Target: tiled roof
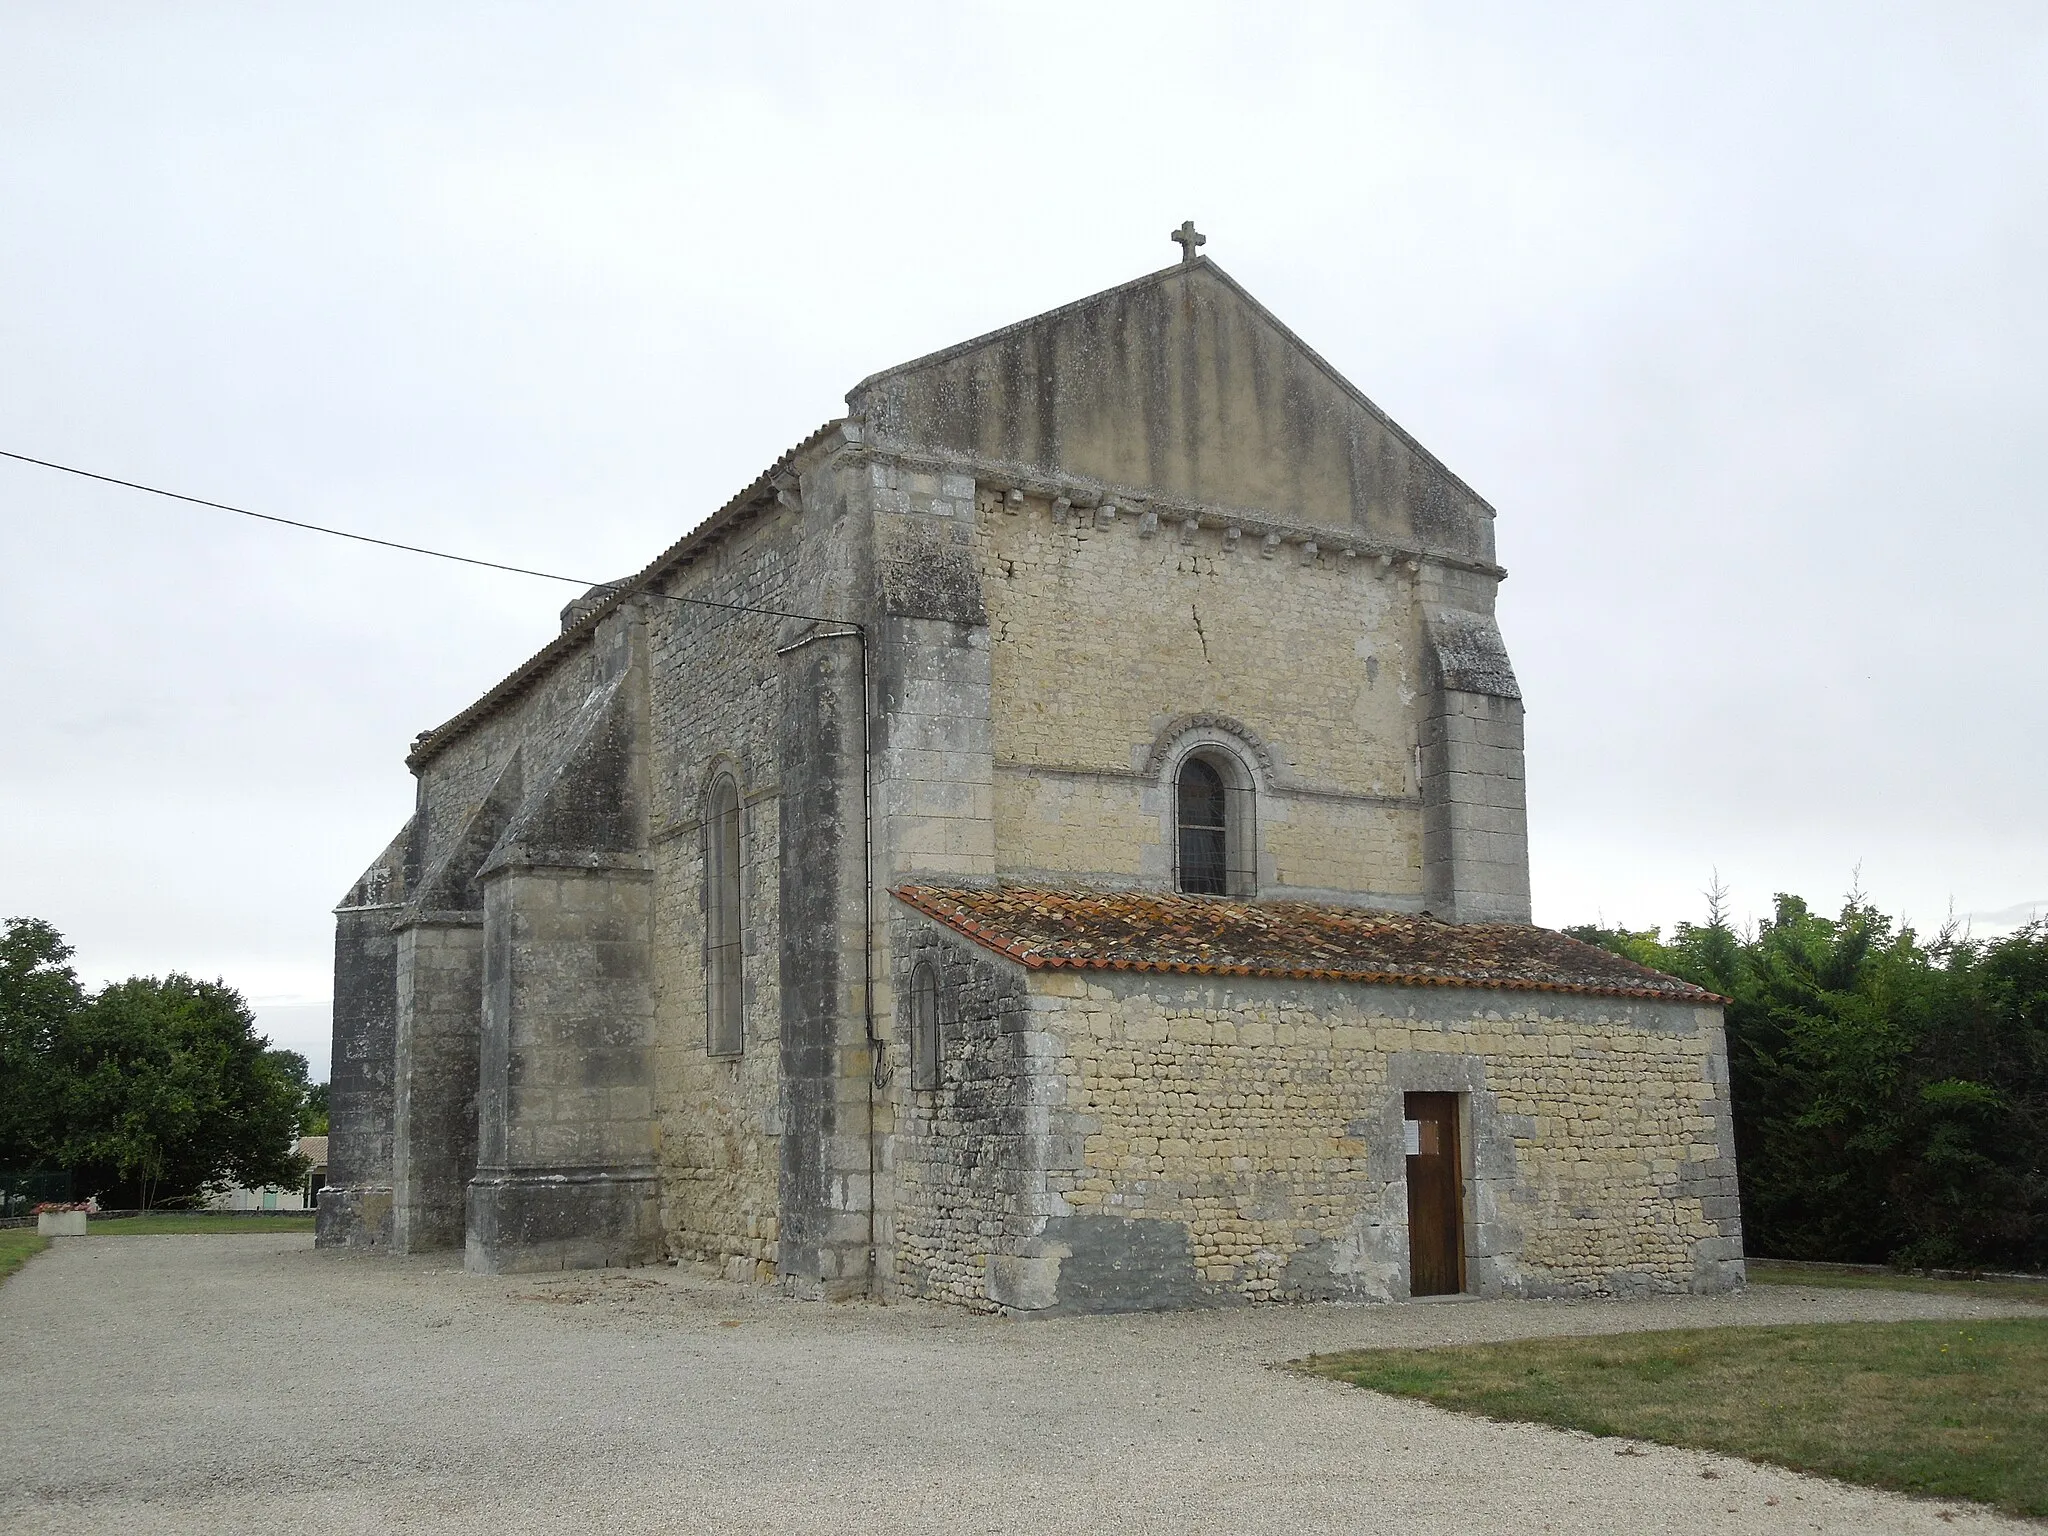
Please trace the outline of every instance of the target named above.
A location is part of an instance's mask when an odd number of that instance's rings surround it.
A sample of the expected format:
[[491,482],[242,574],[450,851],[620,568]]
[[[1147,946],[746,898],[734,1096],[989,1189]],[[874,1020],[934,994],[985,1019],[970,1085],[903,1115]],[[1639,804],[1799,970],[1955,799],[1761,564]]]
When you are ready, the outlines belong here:
[[328,1136],[306,1136],[298,1139],[296,1150],[298,1154],[317,1167],[326,1165],[328,1158]]
[[1506,923],[1449,924],[1426,916],[1285,901],[1243,901],[1147,892],[1111,892],[1007,886],[985,889],[914,886],[895,891],[901,901],[988,948],[1034,969],[1124,970],[1563,992],[1706,1003],[1721,1001],[1702,989],[1547,929]]

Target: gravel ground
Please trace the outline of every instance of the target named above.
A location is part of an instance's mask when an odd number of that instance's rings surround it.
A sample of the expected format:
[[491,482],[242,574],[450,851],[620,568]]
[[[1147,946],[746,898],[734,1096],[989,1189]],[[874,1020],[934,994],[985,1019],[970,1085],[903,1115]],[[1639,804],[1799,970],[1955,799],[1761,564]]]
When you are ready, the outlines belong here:
[[316,1254],[308,1236],[65,1238],[0,1289],[0,1531],[45,1532],[1187,1532],[1653,1532],[2041,1530],[1960,1506],[1866,1492],[1713,1456],[1657,1448],[1617,1457],[1617,1443],[1526,1426],[1494,1425],[1269,1368],[1310,1351],[1718,1324],[1994,1315],[2012,1308],[1905,1293],[1760,1287],[1743,1297],[1595,1303],[1436,1302],[1030,1322],[971,1317],[934,1306],[808,1305],[667,1269],[499,1279],[468,1276],[449,1263]]

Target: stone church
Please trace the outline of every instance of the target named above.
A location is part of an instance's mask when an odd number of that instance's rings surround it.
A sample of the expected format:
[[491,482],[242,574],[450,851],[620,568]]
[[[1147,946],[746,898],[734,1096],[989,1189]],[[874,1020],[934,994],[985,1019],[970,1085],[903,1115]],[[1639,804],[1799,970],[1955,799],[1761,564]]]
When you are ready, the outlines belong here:
[[317,1241],[334,1249],[455,1250],[488,1273],[681,1261],[810,1296],[923,1296],[984,1310],[1047,1314],[1264,1301],[1724,1290],[1744,1275],[1720,998],[1530,924],[1521,696],[1495,620],[1494,510],[1210,260],[1187,225],[1175,266],[866,379],[828,421],[640,571],[569,603],[556,638],[410,749],[417,811],[337,909],[331,1160]]

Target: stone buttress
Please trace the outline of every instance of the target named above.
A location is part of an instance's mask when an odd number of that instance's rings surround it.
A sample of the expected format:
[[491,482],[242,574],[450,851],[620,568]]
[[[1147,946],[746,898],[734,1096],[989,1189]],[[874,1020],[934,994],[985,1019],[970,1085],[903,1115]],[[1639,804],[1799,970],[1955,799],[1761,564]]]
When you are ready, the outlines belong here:
[[476,1167],[478,1058],[482,992],[483,900],[479,871],[509,823],[520,796],[520,758],[516,753],[492,784],[481,806],[469,817],[393,923],[398,941],[398,1045],[395,1071],[393,1248],[403,1253],[463,1247],[465,1231],[465,1194]]
[[864,892],[862,677],[859,649],[841,637],[815,632],[794,640],[782,653],[783,712],[779,756],[786,801],[780,822],[779,1041],[781,1080],[778,1274],[796,1294],[832,1300],[869,1291],[873,1259],[877,1144],[873,1131],[873,1054],[864,1026]]
[[653,1162],[653,1097],[647,1059],[651,1018],[652,886],[646,850],[645,647],[641,613],[632,607],[617,613],[597,640],[596,677],[580,708],[530,771],[519,807],[478,875],[482,895],[481,1022],[478,1059],[476,1172],[468,1187],[466,1261],[472,1269],[494,1272],[645,1263],[659,1256],[658,1191]]
[[385,1249],[392,1241],[394,1097],[398,1012],[398,942],[391,925],[404,905],[407,858],[415,830],[410,822],[336,908],[335,985],[330,1086],[329,1182],[319,1193],[316,1220],[316,1246],[364,1249]]

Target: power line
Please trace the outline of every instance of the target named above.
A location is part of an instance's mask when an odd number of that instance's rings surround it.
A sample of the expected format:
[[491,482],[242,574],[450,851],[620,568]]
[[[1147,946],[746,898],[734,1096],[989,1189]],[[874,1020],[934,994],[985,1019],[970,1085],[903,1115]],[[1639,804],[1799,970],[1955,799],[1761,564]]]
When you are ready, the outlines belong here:
[[[504,572],[571,584],[587,589],[615,585],[419,546],[256,511],[2,449],[1,457],[88,479],[274,524],[394,550]],[[727,611],[843,625],[860,632],[864,628],[855,621],[838,617],[807,614],[648,590],[646,595],[667,601]]]
[[597,584],[582,579],[398,542],[247,509],[0,449],[0,456],[76,476],[272,523],[405,552],[486,568],[589,587]]
[[[879,1041],[875,1008],[873,917],[873,766],[869,638],[865,624],[842,617],[807,614],[641,589],[646,595],[677,603],[727,611],[842,626],[837,633],[819,638],[855,640],[859,654],[861,700],[863,911],[866,933],[863,948],[865,1034],[871,1045]],[[1,449],[0,457],[177,501],[219,510],[269,523],[467,565],[592,588],[605,584],[394,541],[259,512]],[[870,1178],[868,1207],[869,1245],[874,1245],[874,1141],[869,1135]],[[871,1072],[867,1085],[871,1126],[876,1082]]]

